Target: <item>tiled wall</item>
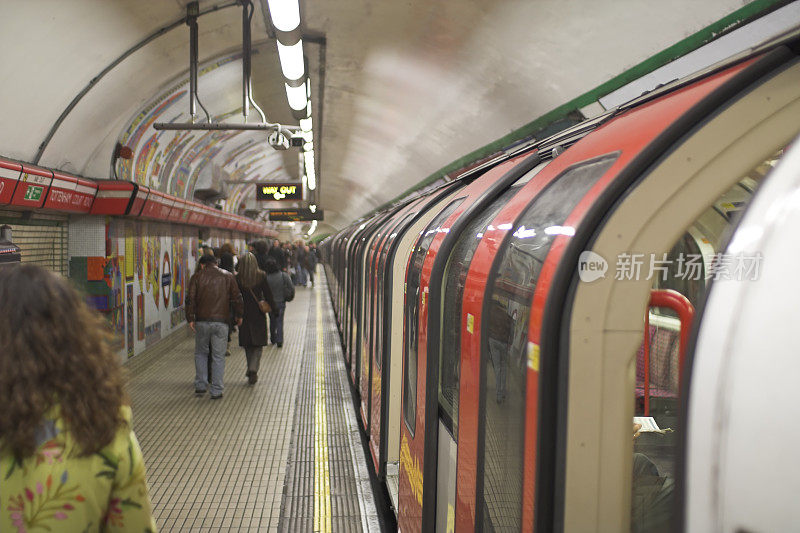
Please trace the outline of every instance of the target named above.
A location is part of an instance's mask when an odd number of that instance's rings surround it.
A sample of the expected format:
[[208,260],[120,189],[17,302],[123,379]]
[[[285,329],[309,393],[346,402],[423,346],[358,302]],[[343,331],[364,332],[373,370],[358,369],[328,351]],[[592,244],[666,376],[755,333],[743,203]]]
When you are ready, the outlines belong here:
[[[87,299],[91,305],[106,315],[119,340],[118,350],[123,358],[132,357],[161,340],[185,324],[185,300],[189,279],[195,269],[202,243],[217,247],[229,241],[239,253],[246,251],[246,242],[242,235],[236,236],[231,232],[196,228],[177,224],[98,217],[75,217],[70,226],[69,242],[70,262],[70,280],[87,294]],[[201,242],[200,233],[205,237]]]

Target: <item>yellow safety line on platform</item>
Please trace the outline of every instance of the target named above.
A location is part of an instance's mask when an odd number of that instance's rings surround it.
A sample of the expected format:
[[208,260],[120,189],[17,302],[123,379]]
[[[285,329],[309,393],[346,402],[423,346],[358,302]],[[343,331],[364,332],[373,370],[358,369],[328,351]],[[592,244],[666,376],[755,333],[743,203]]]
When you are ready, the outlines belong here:
[[332,532],[331,518],[330,473],[329,469],[326,408],[324,352],[321,290],[315,290],[316,296],[316,361],[315,384],[315,428],[314,437],[315,457],[314,468],[315,478],[314,493],[315,497],[314,506],[314,532]]

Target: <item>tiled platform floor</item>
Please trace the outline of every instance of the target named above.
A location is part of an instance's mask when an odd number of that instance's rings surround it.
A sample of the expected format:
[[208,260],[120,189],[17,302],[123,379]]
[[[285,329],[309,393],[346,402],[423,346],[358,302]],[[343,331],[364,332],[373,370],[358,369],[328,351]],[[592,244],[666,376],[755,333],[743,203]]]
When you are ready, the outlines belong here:
[[[345,420],[346,430],[329,425],[328,438],[332,447],[348,442],[352,459],[346,485],[358,493],[341,495],[357,501],[354,518],[367,530],[374,530],[376,513],[365,468],[366,461],[360,444],[345,379],[340,349],[334,338],[335,327],[324,277],[321,269],[315,289],[297,288],[297,298],[287,306],[284,347],[265,346],[257,385],[249,387],[245,375],[245,356],[234,333],[231,345],[232,356],[226,359],[224,398],[213,402],[208,395],[198,397],[193,394],[194,361],[194,337],[185,335],[174,346],[138,356],[128,363],[129,386],[134,416],[134,427],[143,450],[157,525],[164,531],[271,531],[288,530],[287,524],[305,523],[308,531],[328,529],[313,526],[313,515],[308,521],[298,522],[280,514],[287,469],[295,469],[290,460],[290,448],[296,428],[295,403],[306,396],[297,392],[302,379],[315,385],[316,330],[321,327],[325,333],[320,349],[324,350],[327,420]],[[297,449],[291,452],[295,461],[315,457],[314,439],[295,438]],[[344,470],[335,460],[342,454],[330,453],[330,471],[333,475]],[[344,486],[341,481],[330,480],[328,487]],[[316,321],[316,308],[321,304],[321,323]],[[332,530],[337,530],[335,519]]]

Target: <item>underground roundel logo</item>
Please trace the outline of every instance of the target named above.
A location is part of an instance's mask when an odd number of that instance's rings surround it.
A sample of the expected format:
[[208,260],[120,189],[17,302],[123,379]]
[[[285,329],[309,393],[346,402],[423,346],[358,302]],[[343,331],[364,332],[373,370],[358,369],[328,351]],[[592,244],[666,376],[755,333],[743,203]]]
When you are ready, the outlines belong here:
[[165,309],[169,306],[169,301],[171,282],[172,281],[171,266],[168,252],[165,252],[164,257],[163,263],[163,267],[161,279],[161,288],[164,301]]

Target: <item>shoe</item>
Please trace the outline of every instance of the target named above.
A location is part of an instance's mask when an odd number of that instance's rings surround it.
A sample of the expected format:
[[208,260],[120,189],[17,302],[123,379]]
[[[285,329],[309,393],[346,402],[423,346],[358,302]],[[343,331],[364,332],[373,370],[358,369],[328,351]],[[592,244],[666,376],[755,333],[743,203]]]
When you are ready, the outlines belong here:
[[252,385],[256,383],[258,379],[257,373],[255,372],[249,372],[248,375],[248,382],[251,386]]
[[194,390],[195,394],[200,395],[202,395],[206,393],[206,390],[196,389]]
[[282,348],[283,344],[282,342],[278,342],[277,345],[278,348]]
[[223,394],[221,393],[217,395],[210,395],[210,399],[213,400],[221,399],[223,396]]

